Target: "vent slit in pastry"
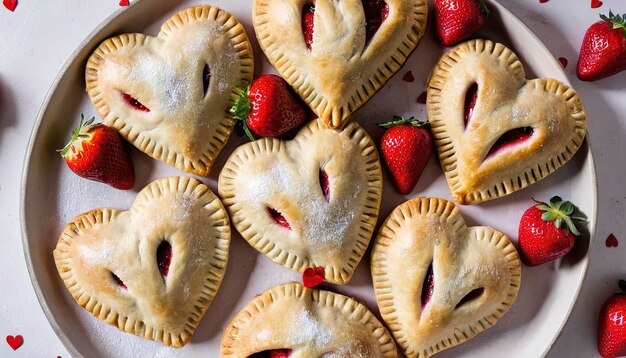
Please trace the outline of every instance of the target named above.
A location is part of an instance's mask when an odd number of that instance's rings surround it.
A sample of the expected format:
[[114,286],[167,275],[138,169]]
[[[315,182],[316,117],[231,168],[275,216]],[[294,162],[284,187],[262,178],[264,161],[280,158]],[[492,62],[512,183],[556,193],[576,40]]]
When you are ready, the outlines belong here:
[[278,211],[270,207],[267,207],[267,211],[271,218],[279,225],[290,230],[291,230],[291,226],[290,225],[284,216]]
[[302,30],[305,44],[310,52],[311,46],[313,42],[314,22],[315,5],[312,3],[308,3],[303,7],[302,18]]
[[466,304],[471,302],[479,298],[484,292],[484,287],[480,287],[473,290],[463,297],[459,303],[455,306],[455,310]]
[[211,72],[210,68],[208,64],[205,64],[203,71],[202,77],[203,83],[204,95],[206,96],[210,82],[211,76]]
[[520,128],[516,128],[508,131],[499,137],[495,143],[490,149],[487,155],[487,159],[488,158],[494,155],[502,150],[506,148],[511,147],[526,141],[533,135],[534,131],[533,127],[522,127]]
[[473,83],[468,89],[466,94],[465,103],[465,129],[470,121],[477,101],[478,87],[477,83]]
[[388,17],[389,9],[388,5],[385,1],[379,0],[362,0],[365,16],[366,24],[365,22],[366,30],[366,44],[369,44],[370,41],[376,33],[384,21]]
[[278,349],[268,350],[252,354],[247,358],[283,358],[288,357],[291,355],[292,351],[291,349],[287,349],[281,348],[282,349]]
[[160,244],[157,249],[157,262],[159,271],[164,278],[168,275],[170,265],[172,258],[172,247],[169,242],[164,240]]
[[129,94],[127,93],[123,93],[122,96],[124,101],[132,108],[138,111],[145,112],[149,112],[151,111],[140,102]]
[[127,289],[127,287],[124,283],[115,273],[111,272],[111,275],[113,279],[114,279],[116,283],[124,289]]
[[421,301],[422,311],[427,304],[430,300],[434,291],[434,285],[433,266],[432,261],[429,266],[422,286]]
[[320,169],[319,178],[320,186],[323,194],[327,202],[331,201],[330,200],[330,189],[328,177],[327,173],[322,169]]

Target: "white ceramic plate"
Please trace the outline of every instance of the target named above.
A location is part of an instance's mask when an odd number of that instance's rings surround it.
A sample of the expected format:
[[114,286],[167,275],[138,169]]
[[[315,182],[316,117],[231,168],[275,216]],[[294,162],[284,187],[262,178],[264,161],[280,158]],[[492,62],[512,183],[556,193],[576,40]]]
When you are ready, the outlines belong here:
[[[88,116],[96,114],[84,90],[84,69],[87,58],[103,39],[124,32],[146,32],[154,36],[163,21],[176,11],[202,1],[182,1],[138,0],[129,8],[118,11],[91,34],[79,47],[59,75],[43,105],[33,130],[25,162],[22,186],[22,224],[24,249],[34,287],[42,307],[56,333],[73,356],[96,357],[218,357],[222,330],[234,315],[255,295],[272,286],[292,280],[300,280],[300,275],[275,264],[254,250],[234,231],[226,276],[214,301],[201,322],[190,344],[177,350],[121,332],[93,317],[73,301],[58,275],[53,260],[52,251],[65,224],[78,214],[99,207],[128,208],[139,190],[154,179],[165,176],[184,174],[137,151],[132,153],[137,175],[135,189],[127,192],[119,191],[102,184],[84,180],[71,173],[55,150],[63,146],[82,111]],[[509,312],[492,328],[461,345],[443,352],[438,357],[482,357],[501,356],[504,351],[508,357],[535,357],[545,355],[560,332],[578,295],[588,264],[588,249],[596,223],[596,183],[593,162],[589,147],[586,142],[573,159],[557,172],[531,187],[504,198],[478,206],[460,207],[469,225],[489,225],[502,231],[515,241],[519,219],[526,208],[533,204],[531,197],[546,200],[555,193],[571,200],[589,217],[585,237],[565,259],[531,269],[524,267],[521,288],[516,302]],[[383,132],[373,124],[390,119],[393,114],[411,115],[425,119],[425,107],[415,101],[424,90],[429,72],[444,51],[435,43],[430,23],[425,37],[404,66],[388,84],[354,115],[377,142]],[[524,24],[500,5],[493,2],[488,28],[481,31],[481,36],[502,42],[518,54],[526,68],[528,77],[536,76],[551,77],[567,82],[566,77],[552,55]],[[400,203],[412,196],[451,197],[437,160],[433,157],[412,195],[400,197],[386,181],[379,223]],[[348,286],[324,285],[329,289],[356,297],[378,314],[370,277],[368,252]],[[227,1],[211,0],[212,4],[228,10],[242,22],[254,44],[257,75],[273,71],[255,41],[251,18],[250,1]],[[234,148],[247,140],[233,135],[218,159],[210,176],[204,180],[216,193],[216,179],[224,162]],[[416,80],[410,84],[401,79],[410,69]]]

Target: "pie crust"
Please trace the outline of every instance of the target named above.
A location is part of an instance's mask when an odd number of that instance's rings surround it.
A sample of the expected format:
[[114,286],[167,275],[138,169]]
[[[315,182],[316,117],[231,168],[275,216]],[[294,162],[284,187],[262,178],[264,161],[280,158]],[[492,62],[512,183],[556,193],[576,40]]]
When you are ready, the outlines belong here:
[[[533,184],[553,172],[568,161],[576,152],[583,142],[586,132],[586,114],[581,101],[574,90],[554,79],[526,79],[523,66],[513,52],[501,44],[481,39],[476,39],[462,44],[442,57],[432,72],[428,85],[427,110],[441,164],[455,201],[462,204],[474,204],[504,196]],[[477,84],[477,99],[470,120],[466,123],[466,111],[470,88]],[[523,141],[505,143],[504,138],[521,129],[533,132]]]
[[238,87],[245,87],[251,82],[253,73],[253,59],[251,47],[243,26],[229,13],[214,6],[204,5],[186,9],[174,15],[164,23],[157,38],[140,34],[123,34],[104,41],[89,58],[86,68],[86,83],[87,91],[95,107],[106,124],[115,128],[130,142],[140,150],[153,157],[186,172],[203,176],[207,176],[215,159],[230,135],[235,122],[229,111],[237,96],[234,90]]
[[256,353],[277,349],[292,349],[290,357],[296,358],[301,357],[347,358],[366,357],[397,357],[397,351],[393,339],[387,330],[366,306],[349,297],[323,290],[304,288],[301,284],[293,282],[271,288],[249,302],[234,318],[225,330],[222,338],[221,357],[230,357],[247,358]]
[[[253,21],[259,44],[269,60],[283,78],[287,81],[328,127],[339,127],[346,123],[351,114],[368,101],[402,65],[416,47],[424,33],[426,27],[428,7],[426,0],[386,0],[389,10],[388,15],[371,39],[366,44],[365,16],[361,0],[315,0],[253,0]],[[306,5],[315,3],[313,43],[310,51],[305,43],[302,28],[303,9]]]
[[[495,324],[508,310],[516,298],[520,286],[521,274],[520,260],[514,246],[505,235],[489,227],[467,227],[458,209],[450,201],[434,198],[416,198],[399,205],[384,222],[377,236],[373,247],[371,267],[375,292],[382,317],[390,328],[397,343],[408,357],[428,357],[440,351],[461,343]],[[428,297],[426,284],[430,266],[434,288],[424,308],[422,308],[422,297]]]
[[[293,270],[302,272],[308,267],[323,266],[327,280],[334,283],[344,284],[348,282],[368,246],[377,221],[382,191],[382,178],[380,162],[375,145],[362,127],[355,123],[350,123],[342,131],[326,128],[317,120],[313,120],[300,130],[294,139],[289,141],[267,138],[255,141],[241,146],[234,151],[220,173],[218,191],[235,227],[250,244],[275,262]],[[271,215],[272,209],[283,216],[291,228],[282,227]],[[323,173],[327,174],[328,200],[323,191]]]
[[[139,193],[129,212],[106,208],[94,210],[80,215],[67,225],[60,237],[54,252],[54,259],[59,273],[74,300],[99,319],[129,333],[176,347],[182,347],[188,342],[220,286],[227,263],[230,240],[230,227],[228,216],[221,202],[209,188],[196,179],[185,177],[170,177],[154,181]],[[171,245],[171,259],[167,274],[163,275],[157,261],[158,249],[165,240]]]

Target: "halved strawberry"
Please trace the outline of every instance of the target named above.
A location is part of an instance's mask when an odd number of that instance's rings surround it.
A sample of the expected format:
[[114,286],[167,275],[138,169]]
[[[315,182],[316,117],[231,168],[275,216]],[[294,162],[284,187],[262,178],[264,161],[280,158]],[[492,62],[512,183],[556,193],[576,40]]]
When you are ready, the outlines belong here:
[[93,124],[95,117],[85,122],[83,113],[81,115],[80,125],[74,130],[71,141],[62,149],[58,151],[65,160],[69,168],[78,175],[84,178],[105,183],[115,188],[124,190],[131,189],[134,185],[135,177],[134,168],[125,144],[116,130],[100,123]]

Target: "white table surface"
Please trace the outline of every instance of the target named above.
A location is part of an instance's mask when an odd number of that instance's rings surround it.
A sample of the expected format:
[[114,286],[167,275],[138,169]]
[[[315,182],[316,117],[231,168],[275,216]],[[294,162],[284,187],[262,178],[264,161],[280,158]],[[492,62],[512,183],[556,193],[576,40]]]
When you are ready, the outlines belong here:
[[[78,45],[99,23],[119,8],[117,0],[66,0],[44,1],[21,0],[14,14],[0,6],[0,312],[0,357],[70,357],[50,327],[38,303],[27,272],[22,246],[19,212],[19,197],[22,167],[28,139],[38,111],[47,92],[63,64]],[[626,136],[626,72],[594,83],[581,82],[576,78],[575,67],[582,38],[588,26],[598,20],[598,15],[611,9],[615,12],[626,13],[626,2],[622,0],[605,0],[599,9],[591,9],[589,0],[551,0],[543,5],[537,0],[499,0],[527,24],[547,46],[556,57],[568,58],[567,75],[587,107],[589,132],[596,161],[599,191],[599,219],[595,242],[590,249],[591,263],[583,289],[565,329],[550,353],[549,357],[586,357],[599,356],[596,349],[596,331],[598,314],[603,301],[617,290],[618,278],[626,278],[626,207],[626,140],[621,139]],[[24,344],[14,352],[5,341],[5,336],[19,334],[24,337]],[[611,232],[623,240],[617,248],[605,247],[605,239]]]

